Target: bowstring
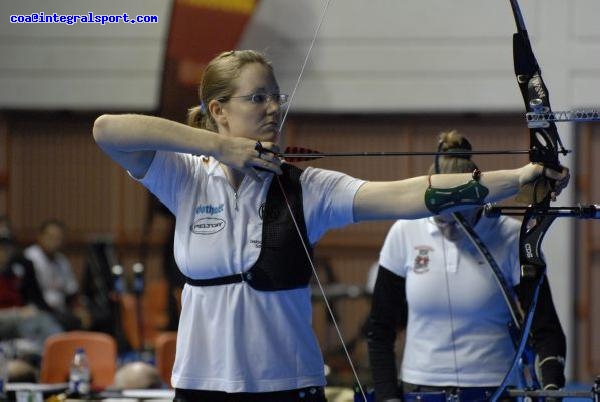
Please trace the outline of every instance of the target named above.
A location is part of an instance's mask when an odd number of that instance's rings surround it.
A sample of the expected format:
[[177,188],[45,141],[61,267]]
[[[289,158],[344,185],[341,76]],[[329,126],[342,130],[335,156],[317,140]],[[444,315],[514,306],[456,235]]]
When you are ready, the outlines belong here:
[[305,57],[295,84],[290,96],[287,107],[286,108],[279,127],[279,131],[281,132],[285,123],[289,111],[291,107],[296,93],[301,81],[305,69],[308,63],[309,58],[325,18],[327,11],[332,0],[326,0],[321,12],[318,24],[314,32],[313,37],[308,50]]
[[328,313],[331,318],[338,337],[340,340],[346,357],[353,373],[354,378],[356,381],[362,395],[364,401],[367,401],[366,395],[363,387],[360,381],[356,370],[340,329],[328,299],[327,299],[325,290],[320,280],[315,266],[305,241],[301,234],[300,228],[292,211],[290,203],[285,192],[279,176],[276,176],[278,183],[283,195],[289,212],[295,227],[300,237],[302,245],[309,262],[316,281],[322,295]]
[[[309,262],[314,276],[324,301],[328,313],[331,318],[338,337],[342,345],[346,358],[353,373],[353,375],[364,401],[367,400],[365,392],[359,378],[355,367],[332,309],[322,284],[319,278],[315,265],[310,255],[307,244],[305,242],[296,219],[292,211],[290,203],[285,192],[279,176],[275,176],[283,195],[289,212]],[[279,132],[282,132],[289,111],[291,107],[296,93],[298,89],[313,48],[332,0],[326,0],[321,12],[317,26],[302,65],[297,79],[293,89],[290,95],[290,99],[286,108],[279,127]]]
[[[456,346],[455,321],[453,312],[452,299],[450,295],[451,288],[450,285],[448,271],[448,265],[445,239],[444,234],[440,231],[444,254],[444,266],[443,268],[447,294],[448,308],[450,323],[450,327],[452,343],[452,348],[454,364],[454,371],[457,387],[460,387],[460,378],[458,364],[457,350]],[[437,152],[434,159],[434,170],[435,174],[441,174],[440,161],[440,153],[443,149],[444,142],[441,138],[438,143]]]

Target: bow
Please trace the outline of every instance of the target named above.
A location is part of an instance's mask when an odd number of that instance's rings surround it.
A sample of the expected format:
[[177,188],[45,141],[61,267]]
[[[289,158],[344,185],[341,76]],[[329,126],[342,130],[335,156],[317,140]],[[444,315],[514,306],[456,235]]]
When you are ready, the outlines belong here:
[[[542,178],[532,185],[532,202],[524,211],[519,241],[519,256],[521,267],[521,282],[531,296],[531,301],[523,307],[526,312],[522,325],[520,339],[510,369],[502,382],[492,396],[491,401],[497,401],[505,389],[510,376],[521,358],[525,349],[530,332],[539,292],[545,276],[546,264],[541,251],[541,243],[548,229],[557,216],[549,213],[552,183],[543,183],[547,180]],[[514,69],[518,85],[524,101],[527,112],[544,113],[552,113],[547,89],[541,75],[541,71],[534,54],[517,0],[509,0],[518,30],[513,36]],[[546,168],[559,169],[559,153],[566,154],[554,122],[543,124],[530,124],[530,158],[532,162],[541,163]]]
[[[541,252],[541,241],[556,215],[548,214],[550,207],[550,184],[544,179],[540,179],[533,186],[533,201],[524,214],[519,243],[519,252],[523,275],[522,283],[532,284],[533,292],[532,300],[527,307],[527,313],[521,325],[521,337],[510,371],[491,399],[496,401],[504,390],[508,379],[522,355],[527,342],[537,301],[537,296],[544,277],[546,265]],[[540,69],[534,55],[517,1],[510,0],[517,26],[517,33],[513,35],[514,65],[518,84],[524,100],[527,112],[544,113],[551,113],[547,89],[542,79]],[[560,165],[558,155],[567,153],[562,144],[554,122],[547,124],[530,124],[530,161],[543,164],[545,167],[558,169]],[[290,102],[281,122],[280,129],[283,127],[304,70],[330,2],[327,0],[320,20],[290,98]],[[365,396],[338,328],[336,324],[336,329],[344,347],[349,361],[364,398]],[[286,152],[279,155],[283,157],[357,156],[355,155],[301,155],[291,155]],[[324,297],[329,313],[333,316],[326,297]],[[326,295],[319,283],[323,295]],[[313,273],[317,274],[313,265]]]

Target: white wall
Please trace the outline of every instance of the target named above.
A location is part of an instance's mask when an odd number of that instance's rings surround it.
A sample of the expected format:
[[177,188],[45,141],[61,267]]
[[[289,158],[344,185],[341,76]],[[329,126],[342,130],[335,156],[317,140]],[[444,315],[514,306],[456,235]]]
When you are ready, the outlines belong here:
[[[515,85],[511,85],[512,69],[511,36],[515,28],[508,2],[485,0],[332,0],[294,104],[296,111],[358,112],[463,111],[501,111],[520,110],[521,102]],[[160,73],[171,8],[171,0],[21,0],[0,1],[0,108],[153,109],[157,106]],[[597,102],[596,90],[600,85],[600,25],[596,21],[600,11],[600,2],[593,0],[521,0],[523,11],[538,58],[553,94],[559,90],[561,96],[553,96],[555,108],[571,106],[594,106]],[[241,46],[266,50],[275,63],[283,89],[292,90],[322,9],[324,0],[261,0]],[[84,14],[91,11],[97,14],[153,14],[159,17],[158,24],[11,24],[9,15],[39,12],[65,14]],[[565,90],[555,88],[563,83]]]
[[[170,1],[160,0],[58,0],[52,1],[34,0],[0,1],[0,108],[17,109],[56,109],[79,110],[93,109],[110,110],[154,110],[158,104],[164,45],[170,16]],[[11,24],[8,16],[34,13],[63,14],[101,14],[158,15],[158,24],[53,24]]]
[[[519,110],[522,106],[516,87],[512,85],[512,34],[516,29],[508,1],[454,0],[381,0],[375,1],[353,0],[334,0],[331,4],[326,15],[295,103],[296,111],[410,111]],[[569,89],[560,100],[562,104],[585,106],[597,105],[594,89],[600,86],[600,25],[596,22],[600,11],[600,2],[593,0],[530,0],[521,2],[522,11],[539,60],[550,83],[564,79],[569,82]],[[323,8],[324,0],[263,0],[240,47],[251,47],[266,51],[274,60],[283,89],[291,91]]]

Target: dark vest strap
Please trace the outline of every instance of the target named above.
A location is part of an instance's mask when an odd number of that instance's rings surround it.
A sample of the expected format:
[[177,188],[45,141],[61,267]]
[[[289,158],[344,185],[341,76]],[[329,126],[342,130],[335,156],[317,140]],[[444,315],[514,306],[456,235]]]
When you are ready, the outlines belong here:
[[186,283],[193,286],[213,286],[230,284],[242,282],[247,280],[247,273],[240,273],[221,277],[206,279],[193,279],[186,276],[185,279]]

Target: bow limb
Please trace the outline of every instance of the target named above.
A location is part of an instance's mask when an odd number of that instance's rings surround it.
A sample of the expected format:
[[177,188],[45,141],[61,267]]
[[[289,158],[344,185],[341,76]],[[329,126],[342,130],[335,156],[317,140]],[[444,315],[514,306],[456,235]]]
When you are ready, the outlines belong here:
[[516,302],[517,298],[516,294],[511,286],[507,282],[498,264],[485,244],[477,234],[474,229],[466,220],[461,213],[456,212],[452,215],[464,232],[481,255],[486,261],[491,269],[498,284],[511,316],[512,326],[518,330],[521,330],[521,322],[519,308]]
[[[478,251],[486,261],[493,274],[502,294],[511,316],[511,321],[508,329],[516,349],[519,349],[519,343],[524,339],[516,339],[516,336],[524,331],[524,326],[528,323],[523,323],[519,307],[517,304],[517,296],[513,289],[507,282],[505,277],[490,251],[472,227],[460,213],[453,213],[453,217]],[[529,377],[533,386],[537,388],[538,384],[534,369],[528,365],[535,360],[531,356],[530,348],[526,348],[527,350],[524,364],[529,367]],[[518,377],[523,385],[527,385],[527,378],[523,370]],[[530,338],[526,337],[524,341],[528,342]]]
[[521,329],[520,338],[518,342],[515,354],[512,361],[508,372],[500,385],[493,394],[490,400],[495,402],[501,397],[510,379],[512,373],[515,369],[523,356],[528,342],[532,324],[540,289],[545,277],[546,268],[546,264],[541,253],[541,243],[549,227],[557,216],[538,215],[529,206],[523,218],[523,224],[520,231],[519,248],[519,255],[521,266],[521,285],[527,287],[527,293],[531,293],[531,299],[527,305],[522,306],[526,312]]
[[[518,31],[513,36],[513,48],[514,70],[519,88],[522,95],[527,112],[546,113],[552,113],[548,90],[542,78],[541,70],[535,57],[524,21],[517,0],[510,0],[511,5]],[[558,154],[568,154],[563,145],[554,122],[546,124],[534,124],[529,126],[530,136],[530,162],[540,163],[549,168],[559,169],[560,165]],[[532,193],[527,203],[540,206],[549,206],[550,189],[553,183],[548,183],[547,179],[541,178],[531,186],[526,186],[525,190]],[[523,193],[517,198],[526,199]]]
[[[547,185],[540,181],[533,184],[530,205],[526,208],[520,233],[519,244],[519,255],[521,267],[521,283],[531,295],[531,300],[523,306],[526,310],[519,343],[509,371],[490,400],[497,401],[505,389],[511,374],[524,352],[530,333],[540,288],[545,276],[546,264],[541,251],[541,243],[547,231],[556,217],[547,213],[550,206],[552,182],[545,180]],[[524,101],[527,112],[552,112],[549,99],[549,94],[541,75],[541,70],[533,52],[523,18],[517,0],[510,0],[518,31],[513,36],[514,69],[518,85]],[[556,169],[560,168],[559,153],[566,154],[554,122],[544,125],[530,125],[530,158],[532,162],[541,163],[546,167]]]

